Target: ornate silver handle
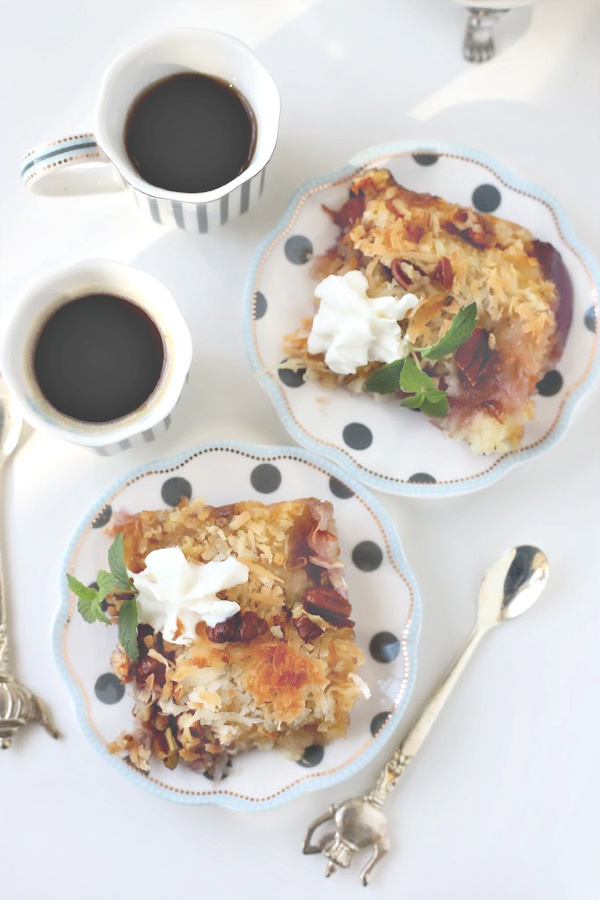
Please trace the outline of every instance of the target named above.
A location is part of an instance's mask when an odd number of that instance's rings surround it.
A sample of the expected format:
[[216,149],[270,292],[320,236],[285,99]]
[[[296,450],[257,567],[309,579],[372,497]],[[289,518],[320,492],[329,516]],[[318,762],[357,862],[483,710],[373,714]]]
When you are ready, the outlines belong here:
[[462,673],[467,666],[476,648],[487,630],[477,625],[462,651],[428,699],[416,720],[412,725],[397,750],[383,768],[373,789],[365,797],[371,801],[381,806],[389,793],[414,757],[426,738],[442,710]]
[[[362,848],[372,847],[372,855],[360,874],[363,885],[368,883],[372,869],[388,850],[387,824],[382,807],[389,793],[398,781],[424,741],[440,713],[483,636],[489,629],[484,625],[478,623],[463,650],[429,698],[397,750],[384,766],[372,789],[363,798],[353,798],[339,805],[333,804],[326,813],[314,821],[309,827],[304,837],[303,852],[307,854],[323,852],[327,859],[326,877],[330,875],[339,867],[348,867],[355,852]],[[322,826],[328,826],[317,839],[313,840],[315,833]]]
[[[1,538],[0,541],[0,749],[7,749],[11,744],[12,738],[19,728],[33,721],[40,722],[54,738],[60,737],[42,701],[27,688],[18,682],[11,674],[9,662],[9,647],[5,585],[3,572]],[[2,475],[0,470],[0,489]]]

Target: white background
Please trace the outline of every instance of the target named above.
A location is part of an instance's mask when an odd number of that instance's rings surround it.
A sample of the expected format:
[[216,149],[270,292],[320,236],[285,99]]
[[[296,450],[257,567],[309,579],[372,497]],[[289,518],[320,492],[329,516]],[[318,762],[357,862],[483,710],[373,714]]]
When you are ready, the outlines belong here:
[[[51,656],[50,639],[63,554],[71,532],[98,494],[134,465],[211,440],[239,439],[271,444],[290,442],[267,397],[248,375],[239,315],[244,274],[257,240],[276,223],[292,192],[307,178],[334,169],[366,146],[389,140],[420,137],[459,142],[492,154],[513,171],[549,189],[567,211],[578,235],[597,255],[600,244],[600,111],[599,12],[596,0],[545,0],[507,15],[498,30],[499,55],[485,66],[470,66],[460,56],[465,10],[449,0],[213,0],[59,0],[2,5],[0,48],[1,305],[6,314],[32,276],[84,256],[107,256],[139,265],[162,277],[173,291],[194,333],[196,355],[188,394],[171,432],[158,444],[105,461],[36,433],[26,443],[7,476],[5,526],[9,557],[14,670],[50,704],[63,737],[55,743],[36,725],[21,733],[0,760],[0,897],[4,900],[187,896],[329,898],[364,896],[356,865],[324,882],[324,859],[299,854],[303,829],[333,801],[364,792],[378,770],[375,762],[353,780],[271,811],[242,814],[214,807],[181,807],[145,793],[108,767],[85,742]],[[505,548],[524,542],[541,546],[551,561],[551,581],[538,607],[488,638],[422,751],[386,808],[393,848],[366,890],[374,897],[424,900],[595,900],[599,896],[598,559],[600,484],[599,385],[580,404],[567,434],[549,453],[480,493],[434,501],[380,496],[398,529],[422,593],[423,617],[417,684],[407,716],[410,720],[466,638],[473,620],[478,586],[486,566]],[[147,36],[177,23],[227,30],[253,46],[278,83],[282,98],[281,134],[260,207],[213,237],[172,234],[144,221],[124,195],[58,199],[30,196],[19,183],[19,157],[33,144],[90,128],[100,75],[115,55]]]

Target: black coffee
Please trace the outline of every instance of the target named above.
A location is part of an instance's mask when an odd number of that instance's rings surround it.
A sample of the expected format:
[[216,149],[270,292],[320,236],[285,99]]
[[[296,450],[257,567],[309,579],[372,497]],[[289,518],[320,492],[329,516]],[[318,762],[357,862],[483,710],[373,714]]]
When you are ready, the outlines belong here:
[[244,97],[230,85],[220,79],[197,73],[184,73],[169,77],[153,85],[138,97],[131,109],[125,127],[125,142],[127,154],[142,178],[150,184],[176,192],[195,193],[208,191],[225,185],[246,169],[253,155],[256,139],[256,124],[253,112]]
[[34,356],[34,370],[39,387],[51,405],[60,412],[75,419],[91,423],[109,422],[131,413],[143,404],[154,390],[160,378],[164,362],[164,344],[157,326],[146,313],[132,302],[116,296],[101,294],[80,297],[67,303],[56,311],[45,324],[39,336]]

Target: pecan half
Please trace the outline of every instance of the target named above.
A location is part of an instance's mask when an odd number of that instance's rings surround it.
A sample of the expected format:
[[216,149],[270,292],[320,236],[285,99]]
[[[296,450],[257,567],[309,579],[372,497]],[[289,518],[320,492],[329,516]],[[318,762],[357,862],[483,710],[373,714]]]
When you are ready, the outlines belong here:
[[304,642],[311,643],[322,634],[325,632],[320,627],[307,616],[302,615],[294,620],[294,624],[299,635]]
[[320,616],[326,621],[338,627],[352,627],[355,623],[347,617],[351,611],[351,604],[334,589],[322,587],[323,588],[312,588],[307,591],[304,598],[304,606],[307,611]]
[[392,262],[390,268],[391,273],[395,280],[407,290],[415,280],[414,274],[425,275],[426,273],[418,266],[409,260],[400,258],[395,258]]
[[251,611],[246,611],[242,615],[238,630],[239,635],[238,640],[241,642],[249,642],[261,634],[267,629],[267,623],[255,613]]
[[154,683],[159,686],[164,686],[165,682],[165,665],[153,657],[146,656],[134,665],[135,678],[138,688],[142,689],[148,677],[152,674],[154,675]]
[[496,350],[489,349],[489,333],[483,329],[476,328],[470,338],[457,349],[455,356],[456,366],[472,387],[477,386],[489,376],[496,366],[499,360],[499,356]]
[[447,257],[441,257],[438,261],[434,270],[431,276],[433,281],[437,282],[446,290],[450,290],[452,286],[454,278],[454,275],[450,261]]
[[267,630],[267,623],[253,611],[245,611],[244,613],[238,612],[233,616],[223,622],[217,623],[214,627],[206,626],[206,632],[208,639],[215,643],[236,642],[249,642]]

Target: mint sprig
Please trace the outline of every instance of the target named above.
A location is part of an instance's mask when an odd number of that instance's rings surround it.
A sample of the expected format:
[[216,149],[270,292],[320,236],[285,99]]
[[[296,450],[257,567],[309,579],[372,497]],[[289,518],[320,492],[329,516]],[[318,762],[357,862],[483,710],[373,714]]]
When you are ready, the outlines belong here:
[[445,392],[438,388],[434,379],[421,370],[418,365],[409,358],[405,358],[385,365],[379,369],[366,381],[365,386],[367,390],[379,393],[392,393],[400,390],[407,395],[401,402],[402,406],[413,409],[420,409],[427,415],[435,417],[442,417],[448,414],[450,408]]
[[447,415],[449,411],[449,404],[445,392],[438,389],[435,381],[418,367],[412,360],[406,358],[399,381],[400,390],[410,395],[401,401],[401,405],[414,409],[420,409],[428,415],[436,417],[441,417]]
[[124,650],[135,663],[139,657],[137,642],[137,629],[138,621],[136,597],[138,592],[128,574],[124,558],[123,535],[119,532],[108,551],[109,572],[105,570],[99,570],[96,577],[97,589],[85,585],[68,572],[66,576],[70,590],[78,597],[77,609],[87,623],[100,621],[106,624],[111,624],[102,607],[103,602],[110,593],[128,593],[133,595],[121,603],[118,619],[119,639]]
[[137,634],[138,618],[136,597],[133,596],[122,603],[119,611],[118,628],[119,640],[126,654],[136,662],[139,655],[137,640]]
[[91,587],[86,586],[73,576],[67,573],[67,581],[72,592],[79,598],[77,606],[79,612],[86,622],[91,623],[97,620],[111,625],[109,618],[105,614],[101,605],[105,597],[102,592]]
[[108,551],[108,559],[110,570],[116,581],[122,590],[130,590],[133,586],[127,571],[124,556],[123,535],[121,531],[116,537]]
[[405,361],[404,359],[399,359],[382,366],[378,369],[369,377],[365,383],[365,388],[369,391],[382,394],[389,393],[393,393],[399,390],[399,386],[400,378]]
[[449,329],[437,343],[426,348],[421,348],[419,352],[422,358],[438,360],[456,351],[461,345],[467,341],[475,329],[477,321],[477,306],[474,302],[460,309],[453,319]]
[[449,414],[450,405],[445,391],[438,388],[435,380],[422,370],[421,360],[438,360],[453,353],[470,338],[476,326],[477,320],[477,304],[472,303],[458,311],[445,335],[435,344],[425,348],[411,347],[409,357],[393,361],[380,367],[365,381],[365,389],[370,392],[386,394],[402,391],[406,396],[401,400],[401,405],[408,408],[421,410],[430,417],[443,417]]

